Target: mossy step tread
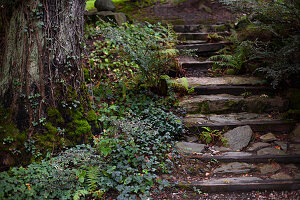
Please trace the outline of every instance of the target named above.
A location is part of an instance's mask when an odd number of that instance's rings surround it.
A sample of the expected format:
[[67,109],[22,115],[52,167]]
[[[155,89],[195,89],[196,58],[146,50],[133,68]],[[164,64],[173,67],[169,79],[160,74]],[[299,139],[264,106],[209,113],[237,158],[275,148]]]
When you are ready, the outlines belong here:
[[[220,77],[186,77],[186,79],[190,87],[196,87],[215,86],[258,86],[263,85],[264,81],[259,78],[255,77],[243,76],[224,76]],[[174,80],[180,83],[183,80],[179,78]]]
[[211,34],[215,34],[215,33],[221,36],[225,36],[229,35],[229,32],[179,32],[175,33],[177,34],[179,40],[206,40],[208,35]]
[[200,61],[192,57],[181,57],[179,60],[180,65],[184,68],[187,69],[191,69],[204,70],[206,71],[212,66],[213,62],[214,61]]
[[258,177],[230,177],[226,178],[215,178],[203,181],[187,182],[176,182],[176,186],[181,188],[193,190],[195,188],[199,189],[203,192],[239,192],[243,191],[262,190],[296,190],[300,189],[300,179],[275,180],[264,180]]
[[180,41],[179,40],[178,45],[187,45],[200,44],[207,43],[207,41],[205,40],[187,40],[185,41]]
[[194,50],[199,53],[206,52],[214,52],[219,50],[223,48],[230,43],[226,42],[218,42],[216,43],[209,43],[195,44],[177,45],[176,46],[177,49]]
[[206,25],[196,24],[189,24],[187,25],[175,25],[173,26],[173,30],[176,32],[191,32],[208,31],[223,31],[228,30],[228,29],[225,24]]
[[242,112],[244,113],[219,114],[221,115],[215,114],[204,115],[202,114],[190,114],[186,116],[183,120],[184,125],[189,128],[191,132],[197,132],[200,127],[210,127],[214,129],[223,129],[225,126],[230,128],[240,126],[248,125],[254,130],[252,131],[266,132],[270,131],[275,133],[280,132],[287,133],[291,131],[295,124],[296,121],[277,118],[273,118],[268,114],[261,114]]
[[253,95],[249,97],[239,96],[227,94],[217,94],[213,95],[207,95],[187,96],[183,97],[180,101],[179,105],[185,109],[189,113],[218,113],[241,112],[250,112],[257,113],[277,111],[282,112],[286,111],[288,108],[288,100],[277,96],[273,97],[270,97],[264,94],[262,95]]

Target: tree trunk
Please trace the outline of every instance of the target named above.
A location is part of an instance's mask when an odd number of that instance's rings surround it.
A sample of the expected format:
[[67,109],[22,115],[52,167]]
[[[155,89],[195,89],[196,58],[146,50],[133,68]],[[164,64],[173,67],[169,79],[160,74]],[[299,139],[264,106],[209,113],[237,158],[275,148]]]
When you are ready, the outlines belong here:
[[0,68],[0,103],[6,108],[10,108],[11,112],[10,118],[18,124],[18,128],[22,130],[28,130],[28,138],[32,136],[34,129],[34,125],[39,124],[46,115],[45,111],[48,106],[55,107],[63,100],[63,96],[58,99],[58,94],[71,88],[78,93],[82,79],[81,63],[82,43],[85,0],[28,0],[26,1],[17,1],[11,8],[11,13],[7,21],[8,23],[6,27],[4,56]]

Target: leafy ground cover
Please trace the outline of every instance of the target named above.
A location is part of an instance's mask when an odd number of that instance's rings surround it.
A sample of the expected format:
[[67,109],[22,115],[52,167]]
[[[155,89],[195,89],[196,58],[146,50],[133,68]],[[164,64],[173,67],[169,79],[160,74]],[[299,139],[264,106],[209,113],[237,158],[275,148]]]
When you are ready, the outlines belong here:
[[300,28],[299,13],[299,5],[297,2],[279,1],[257,1],[251,3],[247,2],[238,6],[246,14],[238,20],[232,35],[229,39],[233,44],[231,47],[227,47],[219,52],[219,55],[212,57],[211,60],[215,60],[216,67],[227,70],[228,74],[249,73],[256,73],[263,76],[269,80],[274,87],[284,84],[291,86],[296,86],[299,75],[300,68],[299,63],[299,32]]
[[[72,123],[73,129],[68,128],[64,129],[65,116],[55,109],[49,110],[50,116],[43,123],[46,128],[55,132],[64,130],[65,136],[71,131],[78,133],[92,132],[93,137],[88,136],[82,145],[74,146],[66,144],[61,148],[68,149],[54,155],[48,151],[47,157],[40,161],[32,163],[25,167],[15,167],[8,171],[0,173],[0,199],[7,199],[109,199],[146,199],[157,194],[170,183],[159,178],[161,174],[170,172],[173,167],[176,154],[173,149],[173,141],[181,137],[184,132],[183,124],[177,115],[176,99],[170,92],[164,97],[156,95],[160,90],[160,76],[168,71],[170,66],[176,63],[176,52],[173,48],[175,37],[170,27],[164,27],[160,25],[142,24],[133,25],[129,24],[119,27],[99,21],[95,26],[88,26],[86,36],[89,40],[87,48],[88,52],[85,58],[85,79],[90,99],[91,110],[87,113],[81,113],[80,103],[63,102],[64,109],[76,116],[86,115],[84,120],[78,120]],[[37,154],[46,153],[39,149],[33,156]],[[51,116],[55,120],[49,123]]]

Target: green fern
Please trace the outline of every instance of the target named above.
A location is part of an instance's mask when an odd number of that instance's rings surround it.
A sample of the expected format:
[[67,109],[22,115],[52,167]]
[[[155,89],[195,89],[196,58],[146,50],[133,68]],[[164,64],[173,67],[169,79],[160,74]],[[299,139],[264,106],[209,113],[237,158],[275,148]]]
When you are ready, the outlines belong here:
[[98,167],[92,166],[87,172],[87,182],[90,193],[91,192],[95,191],[98,187],[98,182],[101,176],[101,173]]

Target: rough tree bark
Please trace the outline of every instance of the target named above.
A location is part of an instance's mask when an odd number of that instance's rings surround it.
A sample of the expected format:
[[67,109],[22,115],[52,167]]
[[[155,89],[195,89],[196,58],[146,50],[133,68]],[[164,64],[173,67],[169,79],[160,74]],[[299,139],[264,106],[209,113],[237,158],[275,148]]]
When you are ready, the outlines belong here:
[[41,118],[45,117],[45,111],[46,107],[51,106],[55,107],[63,99],[57,99],[56,94],[58,90],[65,90],[70,87],[78,91],[80,87],[82,79],[81,62],[83,26],[84,22],[84,14],[85,0],[25,0],[16,2],[11,8],[11,13],[6,13],[5,53],[0,68],[0,104],[7,108],[11,109],[12,113],[10,117],[18,124],[18,129],[28,129],[28,137],[31,137],[34,129],[33,124],[38,122]]

